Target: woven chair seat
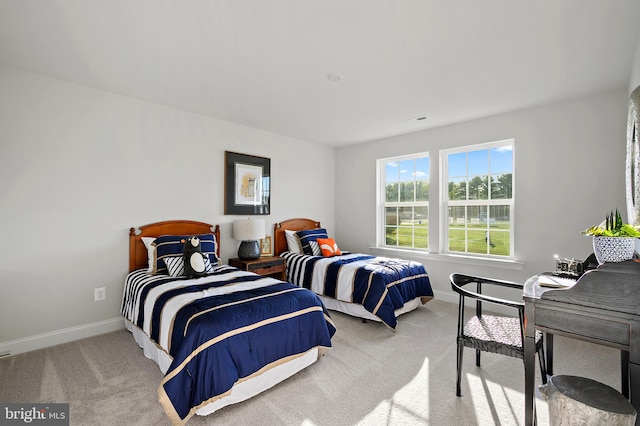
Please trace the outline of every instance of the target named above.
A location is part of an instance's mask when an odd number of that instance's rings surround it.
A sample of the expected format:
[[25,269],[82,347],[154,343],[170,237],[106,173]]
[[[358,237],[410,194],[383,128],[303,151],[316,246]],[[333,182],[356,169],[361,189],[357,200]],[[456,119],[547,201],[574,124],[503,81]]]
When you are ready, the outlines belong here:
[[[465,346],[483,351],[501,354],[519,358],[523,358],[523,350],[521,338],[520,323],[519,318],[488,315],[482,315],[481,317],[475,316],[471,317],[465,324],[463,331],[463,335],[458,338]],[[535,334],[536,346],[542,344],[542,332],[536,330]]]

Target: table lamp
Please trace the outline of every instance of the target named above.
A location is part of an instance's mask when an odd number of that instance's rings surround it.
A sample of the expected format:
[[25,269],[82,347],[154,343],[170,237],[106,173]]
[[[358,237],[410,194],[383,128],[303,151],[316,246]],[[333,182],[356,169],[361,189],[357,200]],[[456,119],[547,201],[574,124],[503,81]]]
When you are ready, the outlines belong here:
[[252,260],[260,258],[260,249],[258,241],[265,237],[265,222],[261,219],[242,219],[233,222],[233,238],[241,241],[238,251],[238,257],[243,260]]

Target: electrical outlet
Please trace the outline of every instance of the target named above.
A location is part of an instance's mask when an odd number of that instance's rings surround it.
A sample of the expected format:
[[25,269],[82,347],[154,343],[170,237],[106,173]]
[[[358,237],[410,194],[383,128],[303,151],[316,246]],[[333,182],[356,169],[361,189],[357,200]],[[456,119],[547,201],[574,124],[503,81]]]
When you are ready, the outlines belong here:
[[95,288],[94,291],[94,301],[98,301],[105,300],[106,298],[106,289],[105,287],[101,287],[99,288]]

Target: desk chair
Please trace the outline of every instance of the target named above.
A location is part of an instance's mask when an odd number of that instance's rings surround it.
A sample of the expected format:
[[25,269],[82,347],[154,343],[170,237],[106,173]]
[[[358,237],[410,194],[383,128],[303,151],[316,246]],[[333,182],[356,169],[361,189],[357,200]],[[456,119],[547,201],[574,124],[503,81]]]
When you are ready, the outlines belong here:
[[[496,353],[524,359],[523,340],[524,302],[507,300],[482,294],[482,286],[488,286],[503,287],[523,290],[524,285],[519,283],[465,275],[453,273],[450,277],[452,289],[459,294],[459,301],[457,335],[457,372],[456,395],[461,397],[461,381],[463,350],[465,346],[476,349],[476,365],[480,367],[480,355],[481,351]],[[518,317],[511,317],[482,314],[482,302],[514,308],[518,312]],[[543,332],[535,331],[536,350],[539,358],[542,382],[547,384],[546,366],[543,345]],[[468,297],[476,300],[476,311],[474,316],[465,321],[465,299]],[[462,287],[476,283],[476,292]]]

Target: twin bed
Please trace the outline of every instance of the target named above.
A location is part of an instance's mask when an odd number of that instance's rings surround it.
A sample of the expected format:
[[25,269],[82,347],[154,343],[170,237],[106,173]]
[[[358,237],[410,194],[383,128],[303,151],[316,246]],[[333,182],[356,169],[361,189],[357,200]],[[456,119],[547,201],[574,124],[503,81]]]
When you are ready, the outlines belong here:
[[[185,424],[193,414],[207,415],[225,406],[245,400],[269,388],[313,363],[330,347],[335,328],[323,305],[313,292],[289,283],[237,269],[219,262],[219,228],[205,223],[189,221],[169,221],[140,227],[139,234],[133,227],[130,232],[130,263],[123,294],[122,312],[126,325],[148,358],[154,359],[165,376],[158,390],[159,399],[169,419],[175,424]],[[196,278],[149,272],[154,265],[159,270],[170,257],[177,257],[182,238],[197,234],[203,242],[202,249],[212,260],[210,275]],[[175,236],[174,253],[165,253],[165,245],[146,248],[143,238],[151,240],[164,235]],[[213,241],[206,249],[204,241]]]
[[[312,364],[330,348],[335,328],[326,308],[381,322],[395,330],[398,317],[434,297],[425,268],[419,263],[348,253],[339,256],[327,257],[292,253],[286,241],[286,233],[320,229],[320,223],[309,219],[292,219],[275,225],[274,254],[284,257],[287,263],[287,282],[237,269],[220,262],[220,231],[218,226],[192,221],[167,221],[130,229],[129,270],[123,291],[122,312],[126,326],[147,357],[153,359],[165,375],[158,389],[159,399],[169,419],[175,424],[185,424],[194,414],[207,415],[226,406],[251,398]],[[183,240],[193,235],[199,236],[209,269],[206,276],[191,279],[179,273]]]
[[[319,221],[303,218],[297,218],[274,224],[274,254],[286,258],[286,271],[287,281],[309,289],[318,294],[326,308],[362,318],[382,322],[394,330],[397,325],[397,317],[434,298],[428,274],[423,265],[417,262],[371,256],[358,253],[350,253],[328,257],[321,255],[298,253],[291,245],[291,235],[300,232],[312,234],[308,231],[320,231],[313,237],[324,236],[324,231]],[[287,233],[290,237],[288,242]]]

